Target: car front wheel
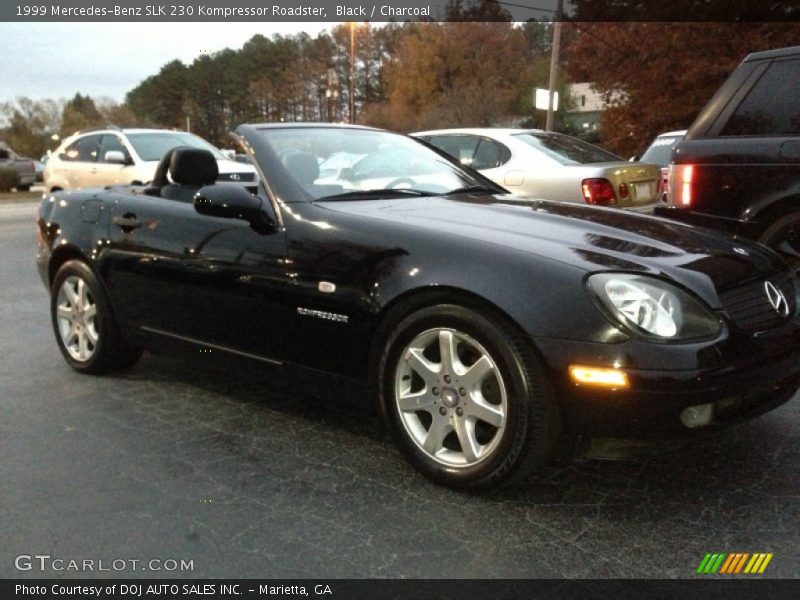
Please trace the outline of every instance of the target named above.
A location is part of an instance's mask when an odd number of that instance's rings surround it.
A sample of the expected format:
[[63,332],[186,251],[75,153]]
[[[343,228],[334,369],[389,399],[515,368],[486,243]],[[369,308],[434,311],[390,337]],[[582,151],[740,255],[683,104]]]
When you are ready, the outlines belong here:
[[138,360],[141,351],[132,347],[123,337],[115,320],[107,297],[95,275],[85,263],[72,259],[63,264],[54,278],[51,291],[51,316],[58,346],[67,362],[76,370],[87,373],[98,374],[131,366]]
[[455,488],[474,489],[487,488],[521,476],[549,461],[560,432],[558,406],[541,364],[521,335],[503,320],[456,305],[439,305],[418,311],[404,319],[391,334],[382,355],[379,372],[382,413],[409,461],[424,474],[435,481]]

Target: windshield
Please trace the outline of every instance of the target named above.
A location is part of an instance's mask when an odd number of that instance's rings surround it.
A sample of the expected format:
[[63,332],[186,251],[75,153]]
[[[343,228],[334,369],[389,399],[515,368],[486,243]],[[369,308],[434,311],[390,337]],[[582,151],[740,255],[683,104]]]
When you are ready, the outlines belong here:
[[586,164],[603,162],[620,161],[620,157],[599,147],[566,135],[527,132],[513,135],[514,137],[546,155],[564,165]]
[[218,161],[225,158],[216,148],[201,138],[187,132],[171,131],[163,132],[133,133],[127,134],[128,139],[138,155],[145,161],[159,161],[170,150],[179,146],[188,146],[193,148],[209,150]]
[[641,162],[653,163],[662,166],[666,166],[670,163],[672,150],[676,142],[682,139],[684,136],[658,136],[640,158]]
[[339,197],[368,196],[369,192],[393,190],[403,195],[423,195],[444,194],[482,183],[446,159],[413,139],[400,135],[376,130],[335,127],[262,128],[261,132],[294,182],[314,199]]

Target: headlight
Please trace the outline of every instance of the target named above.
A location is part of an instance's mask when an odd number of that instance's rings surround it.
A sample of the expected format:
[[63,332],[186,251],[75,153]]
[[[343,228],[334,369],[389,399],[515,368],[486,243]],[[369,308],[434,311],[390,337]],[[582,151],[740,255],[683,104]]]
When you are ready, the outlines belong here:
[[605,311],[629,330],[652,337],[668,340],[681,340],[712,336],[720,331],[721,323],[718,317],[704,304],[676,286],[654,277],[622,273],[602,273],[590,276],[587,281],[587,286],[595,299]]

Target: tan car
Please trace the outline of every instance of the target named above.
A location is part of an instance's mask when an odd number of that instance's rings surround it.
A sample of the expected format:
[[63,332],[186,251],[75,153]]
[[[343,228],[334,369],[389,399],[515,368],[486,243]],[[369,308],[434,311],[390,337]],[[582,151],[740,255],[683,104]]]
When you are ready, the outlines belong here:
[[584,202],[590,204],[635,209],[650,210],[657,199],[659,176],[659,165],[629,162],[601,148],[565,134],[526,129],[472,128],[426,131],[412,134],[445,152],[512,192],[545,199],[568,202]]

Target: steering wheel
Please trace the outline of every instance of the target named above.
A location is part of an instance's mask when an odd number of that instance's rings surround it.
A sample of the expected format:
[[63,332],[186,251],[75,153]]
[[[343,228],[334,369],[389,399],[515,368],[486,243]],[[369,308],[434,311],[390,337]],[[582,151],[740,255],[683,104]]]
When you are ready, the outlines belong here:
[[414,180],[407,177],[401,177],[393,180],[386,185],[383,189],[400,189],[412,187],[416,183]]

